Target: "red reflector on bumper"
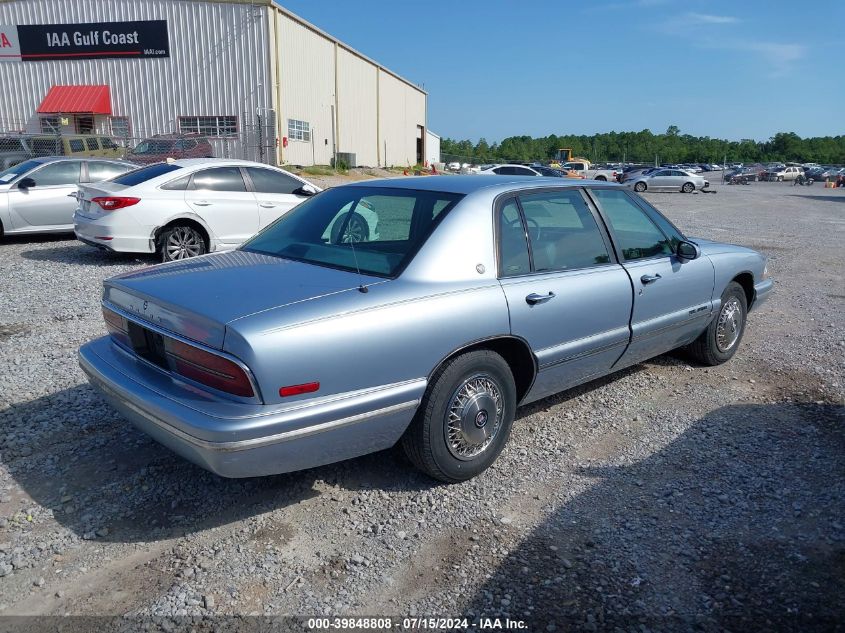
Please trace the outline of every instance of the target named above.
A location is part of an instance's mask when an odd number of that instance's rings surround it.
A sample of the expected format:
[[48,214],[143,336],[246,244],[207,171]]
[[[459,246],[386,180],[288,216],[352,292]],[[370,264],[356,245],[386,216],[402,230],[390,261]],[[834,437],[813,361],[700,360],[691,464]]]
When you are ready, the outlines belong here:
[[114,240],[113,239],[113,237],[109,236],[95,236],[95,239],[106,241]]
[[279,389],[280,396],[285,397],[315,392],[319,390],[320,384],[319,382],[311,382],[308,383],[283,387]]

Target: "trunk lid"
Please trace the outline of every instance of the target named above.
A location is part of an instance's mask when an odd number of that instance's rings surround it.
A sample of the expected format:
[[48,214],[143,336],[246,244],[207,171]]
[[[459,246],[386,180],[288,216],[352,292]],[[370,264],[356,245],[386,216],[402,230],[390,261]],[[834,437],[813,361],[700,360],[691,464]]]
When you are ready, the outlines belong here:
[[84,217],[92,219],[97,219],[114,211],[106,211],[97,203],[92,202],[92,198],[101,197],[120,196],[124,190],[128,188],[127,185],[120,184],[108,181],[99,182],[94,185],[80,185],[77,193],[78,209],[78,213]]
[[104,299],[133,316],[180,335],[222,350],[226,326],[232,320],[267,310],[306,301],[341,292],[354,291],[362,284],[366,285],[383,281],[379,278],[243,251],[233,251],[228,253],[208,255],[187,260],[154,266],[114,277],[105,281]]

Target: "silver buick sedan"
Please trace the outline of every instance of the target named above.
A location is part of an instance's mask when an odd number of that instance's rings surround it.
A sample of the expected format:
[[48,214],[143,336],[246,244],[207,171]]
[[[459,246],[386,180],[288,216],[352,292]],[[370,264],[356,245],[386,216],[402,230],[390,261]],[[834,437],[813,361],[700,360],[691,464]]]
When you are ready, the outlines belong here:
[[[102,308],[109,335],[81,347],[80,364],[92,382],[124,418],[186,458],[224,477],[244,477],[294,471],[385,449],[400,441],[412,462],[433,477],[450,483],[469,479],[490,466],[506,444],[517,407],[683,346],[704,365],[728,361],[740,345],[748,311],[762,304],[772,290],[764,256],[746,248],[688,237],[637,194],[609,183],[532,177],[443,176],[363,182],[329,189],[302,203],[234,251],[151,267],[106,280]],[[351,239],[343,227],[360,221],[359,207],[377,215],[379,234]]]

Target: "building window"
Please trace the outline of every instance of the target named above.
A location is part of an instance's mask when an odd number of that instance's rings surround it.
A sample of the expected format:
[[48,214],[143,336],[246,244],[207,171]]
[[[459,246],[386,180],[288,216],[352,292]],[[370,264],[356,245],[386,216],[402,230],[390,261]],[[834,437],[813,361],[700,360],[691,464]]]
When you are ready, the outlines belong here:
[[89,115],[77,115],[75,118],[75,126],[77,134],[91,134],[94,130],[94,117]]
[[181,134],[196,134],[208,137],[228,137],[237,135],[237,116],[179,116],[179,126]]
[[60,122],[58,117],[40,117],[40,128],[42,133],[57,134],[61,132],[60,126]]
[[295,140],[309,142],[311,141],[311,136],[310,125],[308,122],[292,119],[288,119],[288,138],[291,140]]
[[129,138],[131,132],[130,127],[129,118],[124,116],[110,116],[111,135],[118,138]]

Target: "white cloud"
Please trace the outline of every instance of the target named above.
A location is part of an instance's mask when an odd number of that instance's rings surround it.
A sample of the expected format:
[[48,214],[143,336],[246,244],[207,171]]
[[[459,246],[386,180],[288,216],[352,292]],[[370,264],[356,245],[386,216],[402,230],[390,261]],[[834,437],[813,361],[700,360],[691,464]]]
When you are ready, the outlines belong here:
[[706,14],[692,12],[685,14],[685,16],[689,22],[701,24],[731,24],[739,22],[738,18],[734,16]]

